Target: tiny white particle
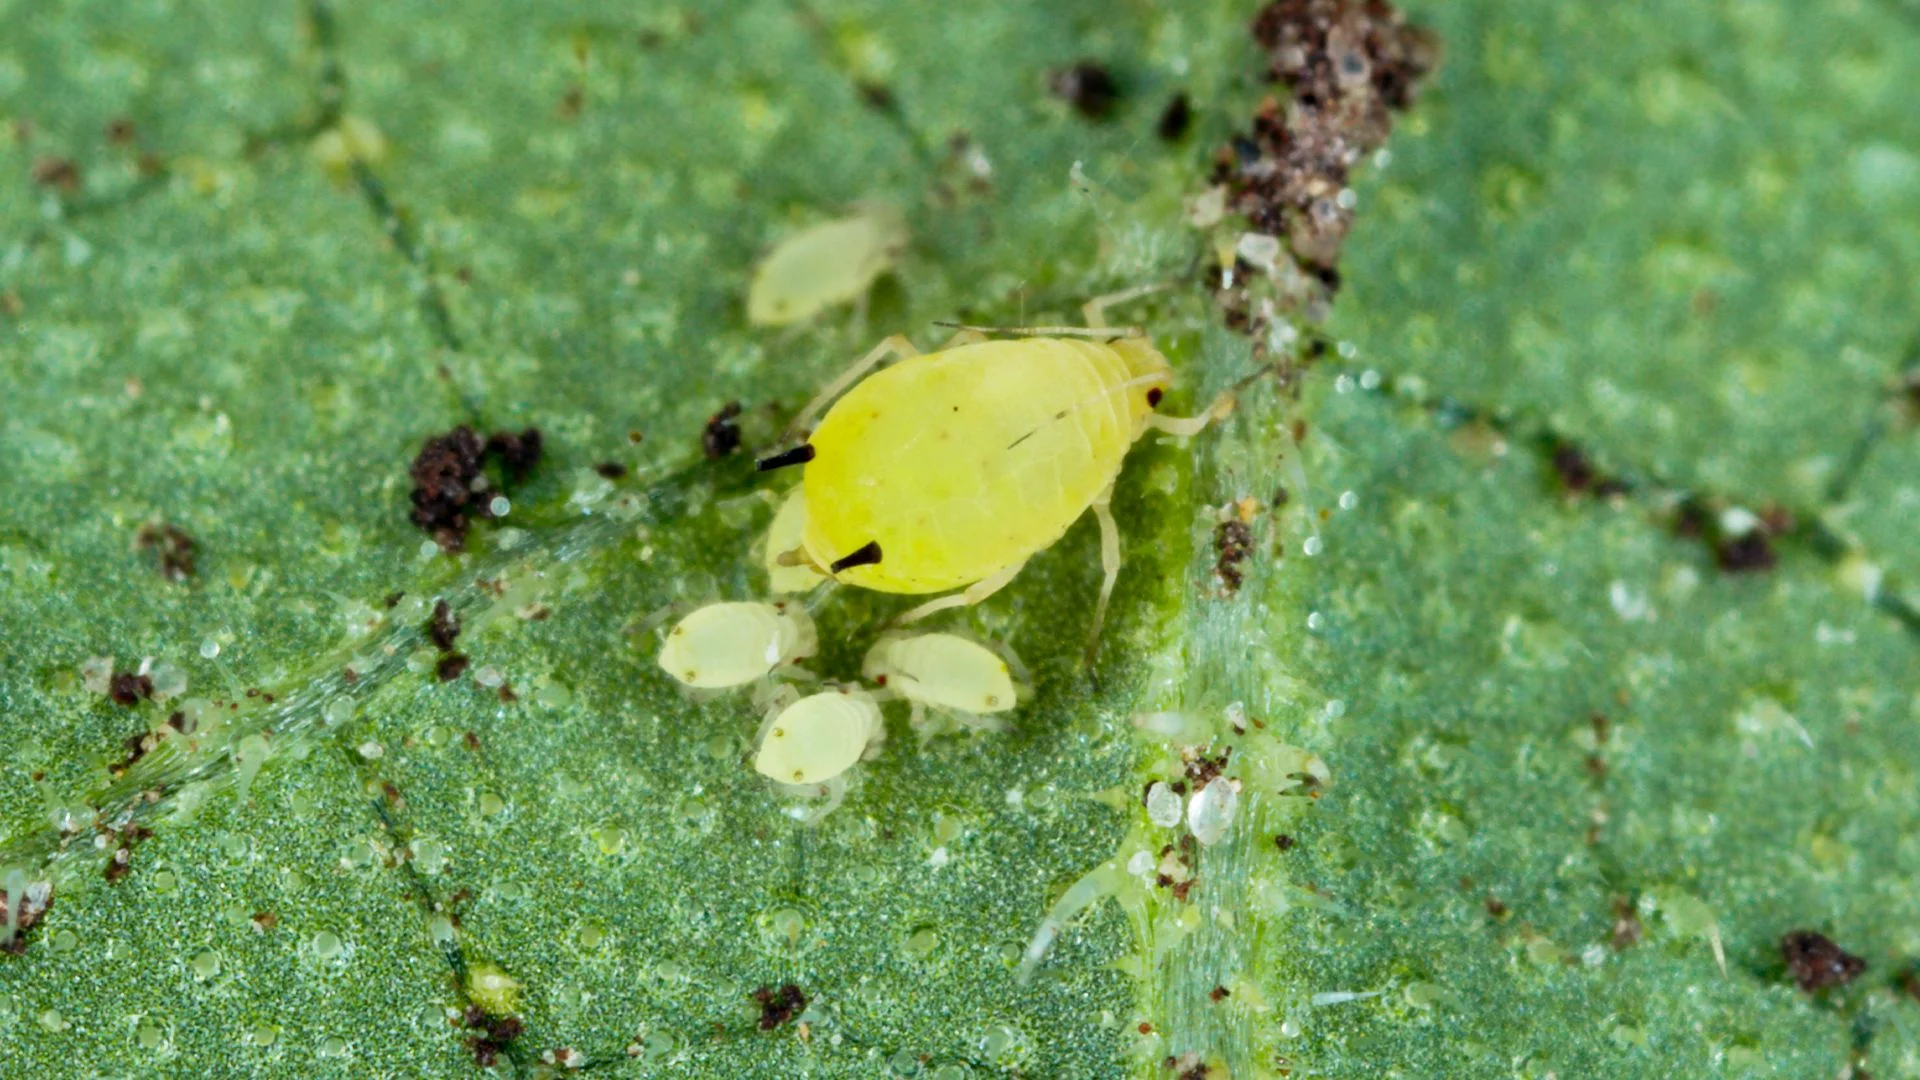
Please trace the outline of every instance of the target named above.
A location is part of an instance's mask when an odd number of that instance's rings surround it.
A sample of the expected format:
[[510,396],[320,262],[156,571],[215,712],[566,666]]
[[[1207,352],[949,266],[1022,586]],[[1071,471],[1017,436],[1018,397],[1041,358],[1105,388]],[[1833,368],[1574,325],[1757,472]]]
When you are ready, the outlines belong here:
[[507,516],[511,510],[511,501],[504,496],[495,496],[489,503],[489,512],[496,518]]
[[1339,507],[1343,510],[1351,510],[1357,507],[1358,503],[1358,498],[1355,492],[1349,490],[1344,492],[1339,496],[1338,503]]
[[1310,557],[1319,555],[1323,549],[1323,541],[1319,535],[1309,536],[1303,543],[1302,548],[1304,554]]
[[1366,390],[1375,390],[1381,385],[1383,380],[1381,375],[1377,370],[1369,369],[1360,374],[1359,382],[1361,387]]
[[376,741],[368,741],[357,748],[362,757],[372,760],[381,758],[384,754],[384,747]]

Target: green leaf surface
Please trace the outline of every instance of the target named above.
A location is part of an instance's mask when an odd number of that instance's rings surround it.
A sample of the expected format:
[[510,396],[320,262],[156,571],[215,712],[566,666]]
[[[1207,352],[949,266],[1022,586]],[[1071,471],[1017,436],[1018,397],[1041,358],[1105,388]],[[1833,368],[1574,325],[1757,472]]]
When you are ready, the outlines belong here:
[[[1037,690],[1006,733],[918,740],[900,715],[838,812],[809,827],[745,764],[760,716],[743,694],[692,701],[654,666],[654,612],[765,591],[756,544],[777,487],[699,451],[706,418],[740,399],[751,443],[885,333],[937,344],[942,322],[1073,323],[1085,298],[1148,281],[1181,283],[1133,309],[1180,370],[1175,412],[1192,413],[1255,364],[1197,279],[1207,245],[1182,208],[1269,89],[1241,5],[731,3],[716,5],[0,3],[0,867],[57,885],[21,956],[0,956],[0,1075],[458,1076],[476,1074],[473,974],[505,972],[524,1028],[494,1067],[534,1076],[576,1050],[594,1072],[640,1076],[1172,1076],[1385,1076],[1920,1076],[1920,1015],[1896,978],[1918,953],[1915,891],[1920,449],[1907,396],[1920,287],[1920,123],[1910,106],[1920,35],[1911,4],[1422,5],[1447,60],[1360,183],[1330,331],[1348,346],[1310,370],[1299,396],[1260,382],[1217,430],[1136,446],[1115,498],[1128,560],[1092,674],[1078,660],[1100,577],[1097,531],[1083,521],[998,596],[948,622],[1014,648]],[[787,331],[748,327],[743,298],[754,262],[782,235],[872,201],[903,209],[914,241],[868,302]],[[443,554],[407,521],[407,465],[425,438],[457,425],[544,432],[548,455],[462,555]],[[1224,839],[1195,851],[1185,900],[1124,868],[1181,836],[1148,820],[1139,793],[1229,746],[1242,805]],[[843,589],[818,603],[823,675],[850,678],[895,600]],[[1811,996],[1792,983],[1778,941],[1819,930],[1870,965],[1858,980]],[[179,669],[185,695],[124,708],[88,687],[81,666],[100,656]],[[1790,513],[1767,569],[1734,574],[1713,551],[1728,512]],[[1091,56],[1120,79],[1116,114],[1091,121],[1048,93],[1049,72]],[[422,628],[436,596],[462,615],[469,672],[443,684]],[[1216,524],[1251,499],[1253,551],[1237,593],[1216,578]],[[315,140],[347,116],[376,127],[386,150],[331,169]],[[157,521],[192,535],[194,574],[170,582],[135,537]],[[1096,900],[1024,979],[1021,956],[1061,897]],[[810,1001],[800,1021],[762,1030],[754,989],[793,983]],[[120,773],[128,742],[179,709],[198,722]],[[1185,141],[1154,137],[1161,106],[1183,88],[1197,111]],[[1625,491],[1568,490],[1567,447]]]

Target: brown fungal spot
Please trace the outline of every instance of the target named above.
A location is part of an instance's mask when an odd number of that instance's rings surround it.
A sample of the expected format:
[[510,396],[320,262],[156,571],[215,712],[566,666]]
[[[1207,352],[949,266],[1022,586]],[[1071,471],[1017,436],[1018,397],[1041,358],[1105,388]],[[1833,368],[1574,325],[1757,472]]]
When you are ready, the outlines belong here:
[[1232,747],[1224,747],[1218,756],[1210,757],[1196,754],[1184,764],[1187,778],[1193,782],[1196,791],[1218,777],[1227,765],[1232,751]]
[[[1269,97],[1259,108],[1251,127],[1217,151],[1212,181],[1227,188],[1229,213],[1245,215],[1252,231],[1285,239],[1294,259],[1319,281],[1326,297],[1338,288],[1336,262],[1353,219],[1352,205],[1340,197],[1361,158],[1386,143],[1395,113],[1411,105],[1418,82],[1438,64],[1438,40],[1427,30],[1407,25],[1394,7],[1383,0],[1274,0],[1258,13],[1251,27],[1253,37],[1267,51],[1267,77],[1286,86],[1287,100]],[[1223,304],[1245,310],[1244,295],[1222,296]],[[1307,304],[1315,297],[1293,297],[1296,306]],[[1238,284],[1224,293],[1244,293]]]
[[1181,140],[1191,127],[1192,111],[1190,99],[1185,91],[1178,91],[1167,103],[1156,124],[1156,133],[1162,140],[1171,142]]
[[458,679],[469,667],[471,663],[470,658],[461,653],[449,653],[441,658],[436,665],[435,671],[438,681],[445,683]]
[[1153,1027],[1151,1023],[1143,1021],[1137,1025],[1138,1032],[1143,1035],[1147,1035],[1153,1033]]
[[1214,537],[1217,556],[1215,572],[1228,596],[1236,594],[1244,582],[1244,571],[1240,565],[1252,555],[1253,535],[1250,526],[1236,517],[1219,523],[1216,528]]
[[743,411],[739,401],[730,401],[708,419],[702,431],[702,449],[708,460],[718,460],[736,451],[741,446],[742,436],[736,421]]
[[134,706],[142,701],[151,699],[154,691],[153,682],[149,676],[132,672],[118,672],[111,676],[109,684],[109,696],[117,704],[128,707]]
[[509,483],[521,482],[543,455],[543,436],[536,427],[517,432],[497,432],[484,441],[469,427],[463,424],[442,435],[427,439],[410,467],[412,522],[435,539],[442,549],[450,552],[463,550],[472,518],[490,518],[491,486],[483,467],[489,458],[496,460]]
[[777,989],[761,986],[752,993],[751,998],[760,1005],[761,1011],[758,1023],[759,1028],[764,1031],[774,1030],[804,1012],[807,1004],[807,998],[800,988],[791,983],[785,983]]
[[264,934],[271,931],[276,927],[279,920],[278,914],[270,910],[262,910],[253,914],[250,921],[255,932]]
[[481,741],[476,733],[471,730],[467,730],[463,735],[463,740],[464,744],[469,751],[478,752],[481,748]]
[[518,1017],[493,1017],[478,1005],[469,1004],[461,1015],[466,1027],[481,1032],[467,1039],[476,1066],[488,1069],[498,1062],[500,1055],[508,1049],[510,1044],[524,1033],[524,1022]]
[[459,619],[453,615],[448,604],[444,599],[436,600],[434,608],[426,629],[429,639],[443,652],[451,651],[461,631],[461,624]]
[[116,117],[108,122],[104,130],[105,136],[110,143],[117,146],[123,146],[132,143],[136,136],[136,128],[132,121],[125,117]]
[[59,191],[63,195],[74,195],[82,184],[82,172],[77,163],[68,158],[53,156],[44,156],[35,160],[29,169],[32,181],[42,187]]
[[1093,120],[1103,120],[1110,117],[1120,97],[1120,88],[1111,71],[1098,61],[1083,60],[1050,73],[1048,83],[1050,91],[1057,97],[1067,102],[1083,117]]
[[1510,912],[1508,906],[1494,895],[1488,894],[1485,899],[1484,906],[1489,916],[1495,919],[1505,919]]
[[150,552],[156,557],[158,569],[167,580],[181,584],[194,575],[196,569],[195,556],[196,543],[190,535],[171,523],[158,521],[144,524],[137,530],[134,543],[137,550]]
[[624,464],[613,461],[603,461],[593,466],[595,473],[610,480],[617,480],[625,477],[629,470]]
[[1789,973],[1802,990],[1811,993],[1851,982],[1867,969],[1866,961],[1843,950],[1830,939],[1815,931],[1797,930],[1785,934],[1781,941],[1781,951]]

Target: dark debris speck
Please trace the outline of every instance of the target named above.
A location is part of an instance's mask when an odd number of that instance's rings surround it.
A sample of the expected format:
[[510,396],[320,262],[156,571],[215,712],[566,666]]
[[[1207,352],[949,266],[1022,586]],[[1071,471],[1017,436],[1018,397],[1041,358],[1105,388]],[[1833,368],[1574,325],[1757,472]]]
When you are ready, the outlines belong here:
[[497,432],[483,441],[471,428],[463,424],[442,435],[427,439],[410,467],[412,522],[435,539],[444,551],[462,551],[472,519],[490,517],[491,490],[484,469],[488,457],[496,460],[509,483],[519,483],[543,456],[543,437],[536,427],[517,432]]
[[163,521],[144,524],[136,532],[135,545],[138,550],[150,552],[156,557],[160,573],[169,581],[183,583],[196,573],[195,551],[197,544],[191,536],[175,525]]
[[1182,139],[1190,130],[1192,118],[1192,109],[1190,99],[1185,91],[1179,91],[1168,102],[1156,124],[1156,133],[1162,140],[1172,142]]
[[1242,565],[1252,554],[1254,538],[1250,525],[1236,518],[1231,518],[1217,525],[1214,538],[1217,555],[1216,573],[1228,595],[1236,594],[1244,582],[1244,570]]
[[435,669],[437,679],[442,683],[454,681],[466,672],[471,663],[470,658],[461,653],[449,653],[439,660]]
[[625,477],[628,472],[627,466],[618,462],[610,461],[598,462],[593,468],[595,472],[601,476],[611,480],[617,480]]
[[709,460],[718,460],[736,451],[741,446],[742,436],[736,421],[743,411],[739,401],[730,401],[708,419],[702,431],[702,450]]
[[461,631],[460,619],[453,615],[445,599],[436,601],[431,617],[426,628],[429,639],[443,652],[451,651]]
[[1077,112],[1088,119],[1103,120],[1112,115],[1120,97],[1120,87],[1109,68],[1097,61],[1083,60],[1050,73],[1048,85],[1054,95],[1070,104]]
[[[1227,186],[1229,212],[1244,215],[1253,231],[1284,239],[1300,266],[1321,279],[1329,295],[1340,283],[1334,268],[1353,219],[1353,210],[1338,200],[1356,164],[1387,141],[1395,113],[1413,103],[1416,86],[1439,62],[1438,39],[1428,30],[1406,24],[1398,11],[1384,0],[1275,0],[1260,11],[1252,24],[1252,35],[1267,52],[1269,78],[1287,87],[1287,101],[1270,98],[1257,111],[1250,131],[1231,140],[1216,155],[1213,182]],[[1235,289],[1223,292],[1222,301],[1230,310],[1244,302]]]
[[790,982],[776,989],[765,986],[756,989],[751,996],[761,1009],[758,1025],[762,1031],[773,1030],[788,1022],[804,1012],[807,1004],[807,998],[800,988]]
[[151,699],[154,692],[153,682],[149,676],[132,672],[118,672],[111,676],[109,684],[109,695],[114,702],[123,706],[131,707],[142,701]]
[[1785,934],[1781,941],[1781,951],[1790,975],[1803,991],[1811,993],[1851,982],[1867,969],[1866,961],[1845,951],[1830,939],[1815,931],[1797,930]]
[[30,176],[37,185],[58,191],[66,195],[76,194],[82,183],[82,172],[79,165],[70,159],[53,156],[37,158],[30,167]]

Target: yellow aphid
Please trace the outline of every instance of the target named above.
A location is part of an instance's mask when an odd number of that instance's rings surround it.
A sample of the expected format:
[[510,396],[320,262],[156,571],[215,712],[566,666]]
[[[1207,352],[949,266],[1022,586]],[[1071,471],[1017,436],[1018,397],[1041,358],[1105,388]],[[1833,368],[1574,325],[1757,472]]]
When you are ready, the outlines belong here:
[[[844,583],[884,592],[918,594],[965,590],[907,611],[905,622],[942,609],[977,602],[1007,584],[1030,556],[1052,545],[1090,508],[1100,521],[1105,578],[1094,620],[1096,631],[1120,565],[1119,536],[1107,507],[1115,479],[1132,444],[1151,428],[1189,436],[1232,409],[1231,395],[1199,417],[1177,421],[1154,412],[1171,382],[1168,361],[1139,330],[1096,330],[1087,337],[1067,337],[1073,330],[1050,329],[1014,339],[988,340],[968,329],[942,350],[922,355],[903,336],[888,339],[828,388],[800,415],[802,423],[847,384],[891,354],[905,359],[863,379],[835,401],[805,444],[761,462],[763,469],[804,462],[805,523],[799,555]],[[1099,326],[1102,300],[1087,309],[1089,322]]]
[[801,607],[784,603],[725,602],[706,605],[687,615],[669,632],[658,657],[659,667],[686,686],[704,689],[720,689],[742,685],[763,677],[778,667],[814,655],[818,640],[811,620]]
[[336,124],[317,135],[310,145],[310,152],[315,160],[330,173],[344,176],[356,163],[372,166],[380,165],[388,156],[388,141],[382,132],[369,121],[357,116],[343,114]]
[[783,784],[814,784],[834,781],[860,760],[885,735],[881,712],[870,696],[856,690],[840,689],[813,694],[776,710],[766,724],[755,759],[756,771]]
[[[803,490],[797,485],[781,504],[772,521],[767,534],[765,561],[772,591],[779,594],[804,592],[812,589],[826,578],[817,569],[793,555],[801,545],[805,519],[805,503]],[[788,559],[786,563],[781,562],[783,555]]]
[[877,205],[851,216],[808,227],[781,240],[758,266],[749,290],[748,317],[753,324],[767,326],[788,324],[806,320],[825,308],[861,298],[876,279],[890,268],[909,239],[905,222],[897,210]]
[[1008,663],[989,649],[966,638],[944,632],[918,635],[885,635],[867,652],[862,674],[914,704],[916,729],[922,727],[919,714],[923,705],[958,713],[963,722],[976,721],[981,717],[1013,709],[1017,703],[1016,689]]

